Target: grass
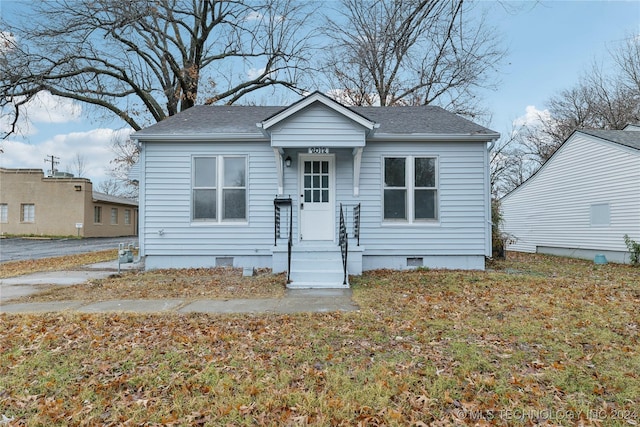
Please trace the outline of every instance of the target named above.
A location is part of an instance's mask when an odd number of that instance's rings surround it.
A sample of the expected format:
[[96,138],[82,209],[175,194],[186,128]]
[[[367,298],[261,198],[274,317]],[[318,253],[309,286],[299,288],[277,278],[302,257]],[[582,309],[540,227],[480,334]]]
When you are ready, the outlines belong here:
[[252,277],[243,277],[242,269],[223,267],[219,268],[208,268],[173,270],[156,270],[145,272],[125,272],[114,274],[107,278],[91,280],[84,284],[49,288],[39,293],[11,300],[12,303],[23,302],[39,302],[69,300],[94,301],[125,299],[151,299],[178,298],[187,300],[204,299],[263,298],[271,297],[275,298],[284,296],[286,278],[281,274],[272,274],[266,270],[257,270],[256,275]]
[[18,276],[26,274],[47,271],[67,270],[80,267],[84,265],[117,259],[117,249],[102,251],[48,258],[5,262],[0,264],[0,278],[6,278]]
[[[155,425],[582,425],[635,425],[640,422],[640,324],[640,278],[637,268],[612,264],[596,266],[591,262],[536,255],[511,255],[506,261],[494,262],[488,272],[439,271],[373,271],[352,279],[354,298],[361,308],[358,312],[245,315],[166,314],[147,315],[59,313],[42,315],[0,315],[0,413],[20,425],[142,424]],[[167,279],[167,286],[189,285],[189,275]],[[233,279],[251,281],[261,277]]]

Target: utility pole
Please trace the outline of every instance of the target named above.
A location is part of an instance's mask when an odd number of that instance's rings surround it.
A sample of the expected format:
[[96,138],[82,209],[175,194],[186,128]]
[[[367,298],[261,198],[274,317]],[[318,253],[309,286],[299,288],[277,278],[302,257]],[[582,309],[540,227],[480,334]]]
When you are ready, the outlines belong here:
[[46,155],[48,156],[44,159],[45,163],[50,163],[51,165],[50,175],[48,176],[54,176],[56,171],[55,166],[55,165],[59,164],[59,157],[52,155]]

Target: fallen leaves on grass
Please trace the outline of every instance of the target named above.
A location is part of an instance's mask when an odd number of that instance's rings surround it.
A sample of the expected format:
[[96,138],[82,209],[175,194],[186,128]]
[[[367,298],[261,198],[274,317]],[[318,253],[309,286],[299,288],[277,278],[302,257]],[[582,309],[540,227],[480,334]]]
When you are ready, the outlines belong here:
[[11,261],[0,264],[0,278],[6,278],[44,271],[56,271],[76,268],[84,265],[117,259],[117,250],[114,249],[66,256],[18,261]]
[[51,288],[36,294],[12,300],[12,302],[35,302],[68,300],[99,301],[119,299],[152,299],[177,298],[189,300],[194,299],[219,299],[280,297],[284,295],[286,279],[283,274],[271,274],[267,269],[257,270],[257,275],[244,277],[242,269],[225,267],[211,268],[180,269],[166,270],[155,270],[144,272],[125,272],[119,275],[115,274],[108,278],[92,280],[78,285]]
[[634,425],[640,422],[640,365],[638,333],[640,318],[640,283],[636,269],[612,264],[595,268],[586,262],[563,266],[561,257],[535,264],[515,264],[508,260],[493,272],[425,271],[374,271],[352,280],[359,312],[286,315],[233,315],[177,314],[157,315],[89,314],[0,315],[0,379],[0,413],[22,425],[392,425]]

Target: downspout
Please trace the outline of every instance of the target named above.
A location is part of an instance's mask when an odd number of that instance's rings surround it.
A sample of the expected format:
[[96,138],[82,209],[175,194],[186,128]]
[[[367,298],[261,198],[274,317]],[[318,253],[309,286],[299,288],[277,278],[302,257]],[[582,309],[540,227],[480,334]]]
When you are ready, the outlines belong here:
[[485,193],[488,197],[486,210],[487,209],[486,215],[487,219],[487,230],[488,236],[485,251],[488,257],[492,258],[492,251],[493,247],[492,243],[492,232],[493,226],[491,209],[492,201],[491,189],[490,176],[490,153],[494,147],[496,143],[496,139],[491,140],[489,145],[486,149],[486,155],[485,160],[486,164],[485,171]]
[[139,164],[138,203],[138,238],[139,252],[138,257],[141,261],[146,255],[145,246],[145,241],[146,235],[145,231],[146,205],[146,196],[145,192],[146,184],[146,151],[144,145],[140,140],[136,140],[136,144],[139,150],[139,156],[138,160]]

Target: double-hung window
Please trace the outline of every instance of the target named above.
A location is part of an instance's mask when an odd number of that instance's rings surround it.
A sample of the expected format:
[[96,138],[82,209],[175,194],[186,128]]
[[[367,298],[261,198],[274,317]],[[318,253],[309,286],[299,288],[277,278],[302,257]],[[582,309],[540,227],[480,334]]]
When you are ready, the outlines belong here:
[[4,203],[3,203],[1,204],[0,205],[0,223],[7,223],[8,221],[8,204]]
[[387,157],[383,159],[384,165],[383,188],[383,220],[391,222],[404,222],[411,223],[421,221],[432,221],[438,219],[437,157],[432,157],[407,156],[405,157]]
[[247,161],[246,156],[205,156],[193,158],[192,181],[192,220],[197,221],[220,222],[247,221]]
[[35,205],[33,204],[22,204],[21,207],[21,222],[30,223],[36,222],[35,221]]

